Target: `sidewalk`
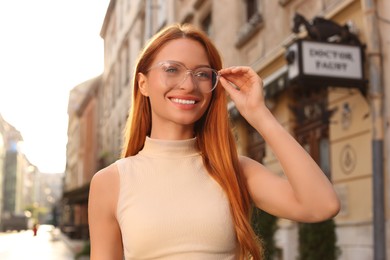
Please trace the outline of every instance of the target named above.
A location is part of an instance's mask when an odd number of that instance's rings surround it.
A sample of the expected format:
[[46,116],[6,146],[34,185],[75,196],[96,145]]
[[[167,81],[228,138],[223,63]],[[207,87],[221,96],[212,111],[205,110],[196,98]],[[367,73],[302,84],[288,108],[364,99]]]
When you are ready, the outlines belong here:
[[[52,239],[55,240],[60,240],[64,242],[75,256],[82,251],[85,245],[88,241],[79,239],[71,239],[63,233],[61,232],[59,228],[56,228],[52,230]],[[90,259],[89,256],[81,256],[76,260],[88,260]]]

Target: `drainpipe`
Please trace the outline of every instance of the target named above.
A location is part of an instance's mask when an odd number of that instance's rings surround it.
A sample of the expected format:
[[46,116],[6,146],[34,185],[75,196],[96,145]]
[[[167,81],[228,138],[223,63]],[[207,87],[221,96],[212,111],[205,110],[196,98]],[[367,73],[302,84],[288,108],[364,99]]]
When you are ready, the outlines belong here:
[[383,115],[384,111],[383,96],[383,81],[382,76],[381,48],[378,25],[378,21],[376,15],[376,8],[374,0],[361,0],[363,12],[363,17],[367,31],[367,49],[369,72],[369,98],[371,106],[372,130],[372,152],[373,174],[373,240],[374,260],[386,260],[386,236],[385,213],[384,188],[384,168],[383,164],[384,158],[384,122]]

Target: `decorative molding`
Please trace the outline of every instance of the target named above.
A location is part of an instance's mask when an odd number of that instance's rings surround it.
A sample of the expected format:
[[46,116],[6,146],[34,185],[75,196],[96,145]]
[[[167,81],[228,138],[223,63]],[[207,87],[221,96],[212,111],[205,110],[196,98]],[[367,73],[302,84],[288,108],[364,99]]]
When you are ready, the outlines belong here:
[[192,22],[192,20],[194,17],[194,13],[192,12],[188,12],[183,16],[182,21],[182,23],[188,23]]
[[352,123],[352,111],[350,106],[348,102],[347,102],[342,105],[341,119],[341,125],[343,129],[344,130],[348,130],[350,127]]
[[255,13],[249,20],[247,23],[242,26],[238,32],[237,39],[235,45],[238,49],[239,48],[241,47],[261,29],[264,23],[263,16],[259,13]]
[[290,0],[279,0],[278,3],[279,1],[279,5],[284,6],[288,4],[288,3],[292,1]]
[[197,10],[202,6],[205,1],[206,0],[196,0],[194,4],[193,3],[193,7]]
[[342,149],[340,153],[340,166],[344,174],[349,175],[355,169],[357,161],[357,156],[355,150],[348,144],[346,144]]
[[339,216],[343,216],[343,217],[347,216],[349,212],[348,193],[349,193],[347,185],[343,184],[339,184],[335,185],[335,190],[338,196],[340,203],[340,211],[338,215]]

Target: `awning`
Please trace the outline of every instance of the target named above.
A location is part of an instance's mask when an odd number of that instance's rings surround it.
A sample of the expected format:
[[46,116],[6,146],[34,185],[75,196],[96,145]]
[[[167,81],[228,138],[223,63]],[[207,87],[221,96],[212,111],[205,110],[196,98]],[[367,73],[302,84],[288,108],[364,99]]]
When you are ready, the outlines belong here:
[[66,190],[63,194],[62,200],[68,204],[83,204],[88,202],[89,190],[90,185],[89,183],[85,185],[78,188],[67,191]]

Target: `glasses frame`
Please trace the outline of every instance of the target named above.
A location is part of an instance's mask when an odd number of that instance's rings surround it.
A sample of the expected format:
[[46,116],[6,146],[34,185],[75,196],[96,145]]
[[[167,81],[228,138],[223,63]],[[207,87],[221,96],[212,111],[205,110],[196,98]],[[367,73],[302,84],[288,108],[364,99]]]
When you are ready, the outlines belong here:
[[[185,75],[181,82],[174,86],[173,88],[176,88],[182,85],[187,79],[189,74],[191,74],[193,83],[194,83],[199,90],[203,93],[211,93],[217,86],[219,81],[220,75],[220,73],[216,70],[210,67],[205,66],[199,67],[193,70],[187,68],[183,63],[176,61],[171,60],[167,60],[165,61],[161,61],[146,70],[146,72],[148,72],[152,70],[157,68],[161,68],[164,64],[169,63],[170,63],[181,66],[185,68]],[[202,89],[198,87],[199,82],[195,79],[195,72],[201,68],[205,68],[209,69],[214,72],[216,76],[214,85],[212,86],[211,90],[206,92],[200,90]],[[162,77],[164,76],[160,75],[160,80],[164,81]],[[166,84],[166,81],[162,83]]]

